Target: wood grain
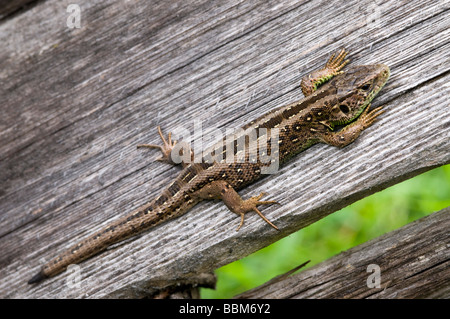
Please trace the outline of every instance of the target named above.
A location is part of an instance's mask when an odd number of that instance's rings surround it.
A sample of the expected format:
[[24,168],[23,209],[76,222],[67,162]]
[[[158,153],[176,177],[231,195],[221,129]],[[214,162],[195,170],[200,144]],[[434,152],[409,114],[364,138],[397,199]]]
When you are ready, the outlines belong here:
[[[66,25],[68,1],[44,1],[1,21],[0,29],[0,168],[0,296],[12,298],[62,298],[143,297],[162,282],[187,281],[247,255],[361,198],[430,169],[450,162],[450,110],[448,106],[450,41],[449,5],[444,1],[385,1],[375,8],[370,0],[341,2],[327,1],[212,1],[171,1],[133,2],[125,1],[78,1],[81,8],[81,29],[69,29]],[[385,107],[386,113],[354,143],[343,149],[322,145],[312,147],[274,174],[240,192],[244,198],[263,192],[268,193],[267,199],[279,201],[283,205],[264,208],[263,213],[280,228],[280,232],[271,229],[255,215],[247,217],[246,223],[238,233],[234,231],[240,220],[221,203],[205,202],[184,216],[160,226],[132,241],[114,248],[81,264],[82,282],[80,288],[68,288],[65,273],[32,288],[25,283],[43,263],[78,240],[151,199],[176,176],[178,170],[154,161],[160,154],[135,149],[138,143],[159,143],[156,126],[161,125],[164,131],[185,128],[193,132],[194,122],[201,123],[204,133],[238,127],[272,108],[301,98],[299,83],[303,75],[323,65],[330,53],[342,47],[350,49],[353,64],[385,63],[391,67],[392,77],[372,105]]]

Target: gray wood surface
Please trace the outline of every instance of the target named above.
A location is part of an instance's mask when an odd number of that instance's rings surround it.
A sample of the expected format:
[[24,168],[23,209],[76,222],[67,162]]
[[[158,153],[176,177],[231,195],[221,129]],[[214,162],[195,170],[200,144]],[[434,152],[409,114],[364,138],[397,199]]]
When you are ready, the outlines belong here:
[[[181,1],[78,1],[81,8],[81,29],[70,29],[66,26],[68,1],[43,1],[0,22],[0,215],[0,297],[25,298],[68,298],[139,297],[148,295],[152,289],[181,280],[187,281],[247,255],[361,198],[430,169],[450,162],[450,109],[447,102],[450,89],[450,26],[448,1],[368,1],[361,1]],[[384,105],[386,113],[354,143],[343,149],[319,144],[298,156],[276,173],[239,192],[245,198],[265,191],[268,199],[279,201],[282,206],[263,207],[263,213],[281,229],[278,233],[255,215],[248,215],[242,230],[234,232],[240,220],[221,203],[204,202],[182,217],[160,226],[132,241],[116,247],[81,264],[81,286],[73,288],[66,284],[67,274],[62,274],[37,286],[25,284],[42,264],[73,243],[151,199],[176,176],[178,169],[153,161],[160,155],[155,152],[135,150],[138,143],[160,143],[155,127],[160,124],[164,131],[185,128],[193,132],[194,120],[202,124],[204,135],[218,129],[238,127],[272,108],[301,98],[299,83],[303,75],[322,66],[331,53],[343,47],[350,49],[353,64],[385,63],[391,67],[392,77],[372,106]]]
[[261,286],[255,288],[235,297],[238,298],[275,298],[279,299],[292,298],[390,298],[450,298],[450,207],[409,224],[403,227],[341,253],[309,269],[294,275],[282,275]]

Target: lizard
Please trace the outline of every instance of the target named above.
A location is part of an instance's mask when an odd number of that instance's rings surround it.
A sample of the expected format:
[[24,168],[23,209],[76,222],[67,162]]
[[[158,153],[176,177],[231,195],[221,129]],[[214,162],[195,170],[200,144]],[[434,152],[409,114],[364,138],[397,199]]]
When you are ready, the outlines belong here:
[[[323,143],[339,147],[343,147],[353,142],[361,132],[371,126],[384,111],[381,106],[370,110],[372,100],[386,83],[390,75],[390,68],[384,64],[376,64],[355,66],[342,70],[350,62],[346,57],[348,52],[344,49],[333,53],[323,67],[303,77],[300,86],[305,97],[293,103],[275,108],[244,126],[244,130],[265,128],[268,137],[271,130],[278,131],[278,148],[273,148],[267,139],[267,152],[273,152],[278,158],[281,166],[295,155],[318,143]],[[248,150],[243,161],[228,162],[220,161],[182,161],[183,168],[176,179],[157,197],[74,245],[41,267],[40,271],[27,282],[32,285],[62,272],[71,264],[77,264],[105,250],[113,244],[139,234],[161,223],[184,214],[201,201],[211,199],[218,199],[223,201],[230,211],[241,217],[237,231],[243,225],[245,213],[255,212],[269,225],[278,231],[278,228],[261,213],[257,206],[264,205],[279,204],[275,201],[262,201],[263,193],[245,200],[241,198],[237,191],[263,177],[262,169],[268,165],[259,158],[250,162]],[[172,141],[170,132],[166,140],[159,126],[157,131],[162,139],[163,145],[141,144],[138,148],[160,149],[163,155],[158,160],[174,164],[173,153],[177,141]],[[218,151],[225,155],[228,150],[223,150],[223,141],[212,148],[214,153]],[[246,140],[247,149],[260,148],[260,144],[251,144]],[[235,147],[238,142],[236,137],[231,140]],[[236,151],[230,157],[235,159],[238,155]],[[192,160],[195,155],[188,148]]]

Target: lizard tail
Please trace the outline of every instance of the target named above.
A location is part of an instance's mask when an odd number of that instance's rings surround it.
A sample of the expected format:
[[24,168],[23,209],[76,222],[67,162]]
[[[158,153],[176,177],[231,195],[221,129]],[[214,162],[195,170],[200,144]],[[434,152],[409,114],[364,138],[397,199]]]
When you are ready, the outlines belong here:
[[31,284],[38,283],[47,278],[49,278],[43,273],[42,269],[41,271],[32,277],[28,282],[28,284]]
[[131,213],[115,221],[99,231],[95,233],[71,247],[55,258],[51,260],[41,268],[39,272],[28,281],[28,285],[38,283],[45,279],[56,275],[64,271],[71,264],[76,264],[85,260],[107,249],[108,246],[136,235],[168,219],[167,217],[169,208],[167,205],[161,205],[161,201],[159,198],[137,209]]
[[111,245],[118,242],[137,235],[163,222],[181,215],[197,204],[200,200],[196,198],[192,198],[188,193],[192,185],[187,183],[188,176],[191,179],[195,176],[198,168],[190,164],[173,183],[154,200],[140,207],[129,214],[111,223],[104,228],[71,247],[61,254],[44,265],[39,272],[28,281],[28,284],[38,283],[44,279],[54,276],[66,270],[69,265],[81,262],[105,250]]

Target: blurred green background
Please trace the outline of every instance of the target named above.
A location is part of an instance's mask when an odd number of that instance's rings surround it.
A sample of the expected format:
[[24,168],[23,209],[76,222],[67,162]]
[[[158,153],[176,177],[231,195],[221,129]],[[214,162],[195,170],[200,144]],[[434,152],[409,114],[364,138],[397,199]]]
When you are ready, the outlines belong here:
[[311,260],[305,269],[323,261],[343,251],[381,235],[441,209],[450,206],[450,165],[445,165],[420,175],[365,198],[341,210],[326,217],[321,220],[245,258],[222,267],[216,271],[218,277],[216,290],[206,289],[201,290],[201,298],[228,298],[262,284],[274,277],[290,270],[306,261]]

